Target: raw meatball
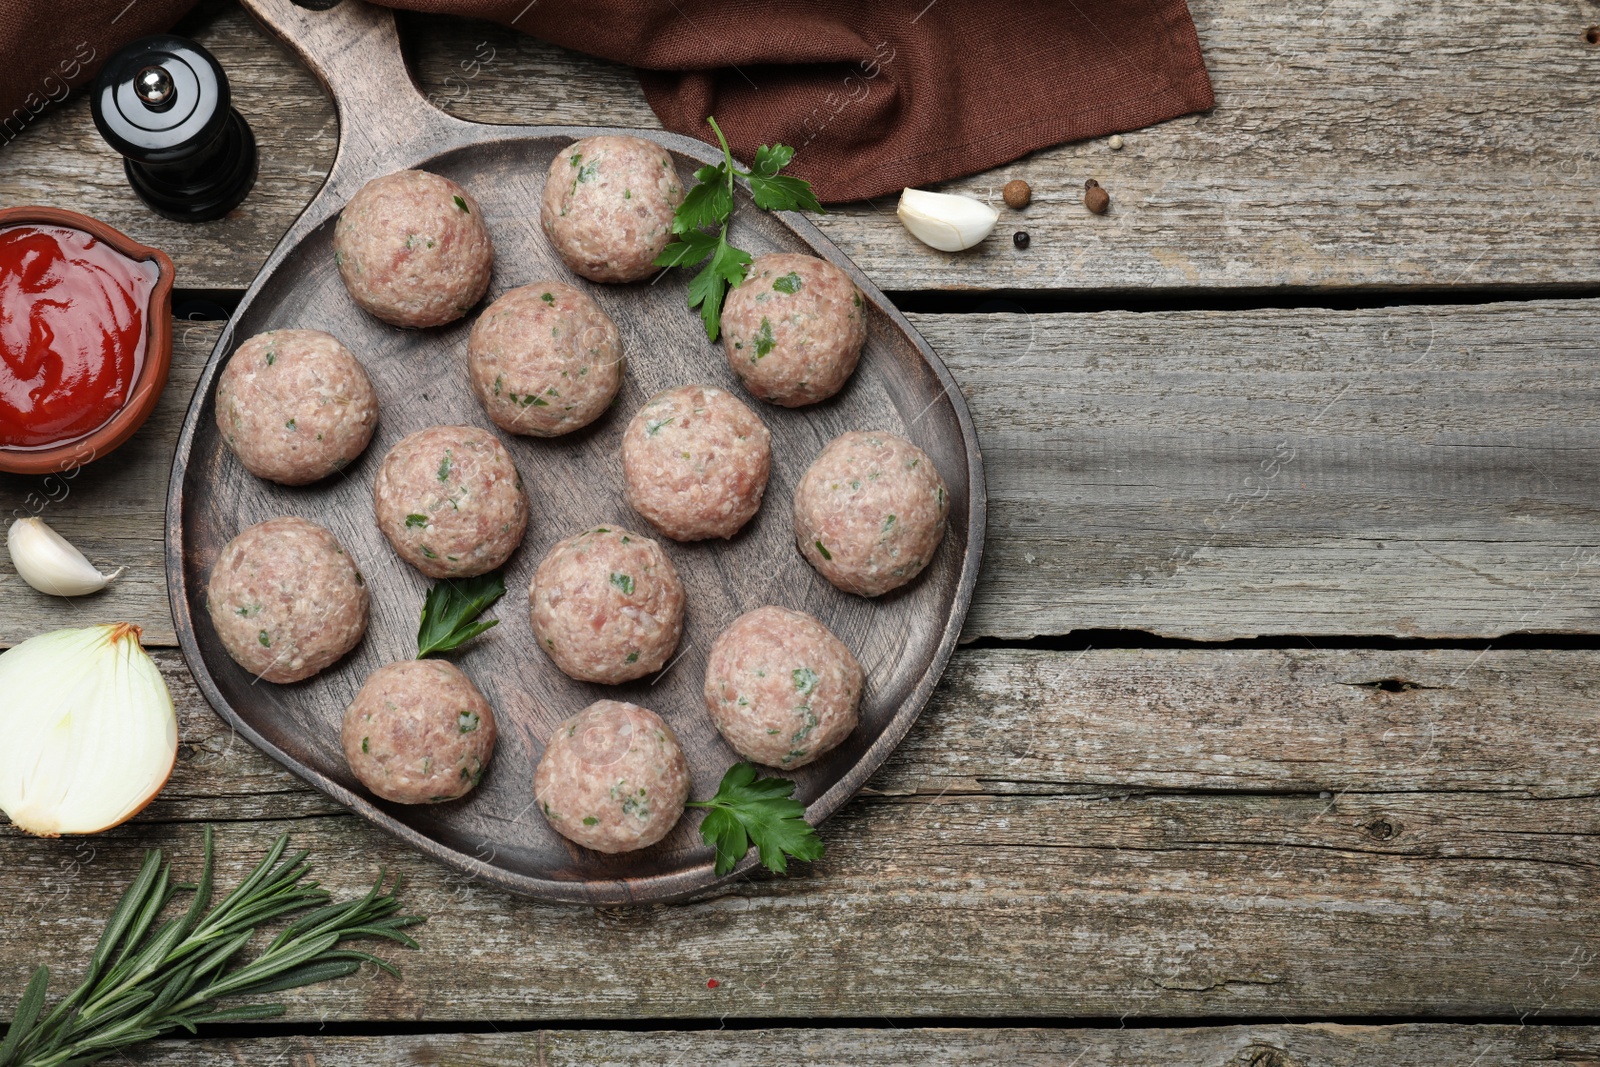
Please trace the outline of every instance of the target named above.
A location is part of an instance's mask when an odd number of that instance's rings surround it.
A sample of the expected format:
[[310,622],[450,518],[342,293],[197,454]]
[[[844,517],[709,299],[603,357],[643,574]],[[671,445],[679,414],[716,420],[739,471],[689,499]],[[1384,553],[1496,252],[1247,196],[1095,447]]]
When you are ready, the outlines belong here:
[[335,259],[347,289],[360,306],[383,321],[402,327],[426,327],[444,324],[463,316],[486,293],[493,264],[493,247],[478,203],[459,184],[426,171],[405,170],[369,181],[352,198],[339,216],[334,235]]
[[607,854],[641,849],[660,841],[683,814],[690,787],[689,769],[674,732],[658,715],[638,705],[602,699],[559,725],[553,733],[534,775],[534,796],[549,823],[559,833],[581,845]]
[[669,152],[657,143],[634,136],[606,135],[576,141],[553,159],[542,196],[541,219],[543,229],[568,267],[587,279],[598,282],[630,282],[654,273],[653,259],[669,244],[674,211],[686,196]]
[[466,577],[486,573],[501,565],[521,543],[528,517],[528,504],[519,475],[507,450],[495,436],[479,427],[439,426],[412,433],[397,443],[385,457],[374,483],[374,507],[378,526],[402,558],[430,577]]
[[361,454],[369,442],[377,422],[377,398],[364,368],[338,340],[323,331],[292,329],[269,331],[250,338],[239,347],[219,376],[216,393],[216,421],[225,441],[247,470],[259,477],[288,485],[306,485],[339,470]]
[[270,682],[285,683],[307,679],[340,659],[360,641],[368,624],[369,596],[362,575],[331,532],[298,516],[272,519],[247,528],[225,546],[212,570],[207,593],[207,609],[216,632],[231,657],[249,672]]
[[542,281],[506,292],[478,318],[471,332],[468,348],[471,382],[491,419],[503,429],[515,433],[548,438],[589,425],[612,403],[622,381],[622,347],[617,327],[587,294],[562,282]]
[[493,754],[497,733],[493,709],[467,676],[450,662],[430,659],[391,663],[373,672],[344,713],[341,732],[342,749],[353,773],[371,791],[386,800],[404,804],[433,803],[457,799],[477,786]]
[[946,487],[928,455],[907,440],[887,432],[847,432],[828,444],[804,474],[794,496],[794,517],[797,542],[804,557],[826,578],[843,591],[874,597],[902,586],[917,576],[930,560],[945,534],[949,503]]
[[675,568],[655,541],[620,528],[598,527],[556,544],[541,562],[529,587],[531,624],[539,645],[564,673],[577,680],[611,684],[632,680],[662,668],[676,648],[682,632],[685,594]]
[[755,257],[743,282],[729,293],[721,317],[724,346],[730,366],[753,395],[781,406],[798,407],[831,397],[841,389],[855,369],[866,337],[865,309],[862,294],[845,272],[827,261],[807,255],[779,253]]
[[730,393],[710,386],[684,385],[656,394],[637,412],[624,433],[622,449],[627,502],[662,534],[679,541],[732,536],[759,510],[770,471],[770,433],[754,412]]
[[788,769],[806,765],[837,746],[854,728],[865,676],[851,651],[814,616],[769,605],[742,615],[714,642],[709,656],[704,691],[707,710],[718,729],[738,754],[755,762]]

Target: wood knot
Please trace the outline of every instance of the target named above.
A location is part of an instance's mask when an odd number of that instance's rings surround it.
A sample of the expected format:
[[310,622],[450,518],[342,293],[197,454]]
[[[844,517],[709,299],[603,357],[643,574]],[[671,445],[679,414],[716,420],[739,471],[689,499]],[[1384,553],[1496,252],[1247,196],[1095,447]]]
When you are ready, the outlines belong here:
[[1238,1061],[1245,1067],[1299,1067],[1298,1063],[1284,1050],[1273,1046],[1253,1044],[1242,1050]]
[[1365,826],[1366,832],[1375,839],[1381,841],[1387,841],[1395,837],[1399,831],[1390,821],[1380,818],[1372,821]]

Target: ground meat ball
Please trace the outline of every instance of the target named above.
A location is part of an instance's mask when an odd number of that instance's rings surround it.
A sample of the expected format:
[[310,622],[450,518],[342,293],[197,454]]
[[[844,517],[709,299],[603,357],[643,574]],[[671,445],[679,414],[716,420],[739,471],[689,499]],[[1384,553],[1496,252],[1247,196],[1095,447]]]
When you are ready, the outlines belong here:
[[373,672],[343,715],[341,744],[350,769],[365,786],[382,799],[405,804],[433,803],[458,799],[479,783],[493,753],[497,732],[492,708],[466,675],[449,662],[431,659],[391,663]]
[[249,672],[271,682],[284,683],[307,679],[340,659],[361,640],[368,622],[369,598],[364,579],[331,532],[298,516],[272,519],[247,528],[225,546],[211,572],[207,594],[207,609],[218,636],[231,657]]
[[652,141],[634,136],[606,135],[579,140],[558,154],[551,165],[542,197],[541,216],[542,227],[569,268],[595,282],[630,282],[654,273],[653,260],[670,241],[674,212],[686,196],[669,151]]
[[836,747],[854,728],[865,676],[851,651],[814,616],[769,605],[744,614],[716,639],[709,656],[704,691],[707,709],[715,725],[736,752],[754,762],[787,769],[804,765]]
[[843,591],[874,597],[906,584],[924,569],[944,536],[949,506],[947,488],[928,455],[908,441],[887,432],[847,432],[828,444],[803,476],[795,494],[794,515],[797,543],[804,557],[826,578]]
[[553,829],[581,845],[607,854],[646,848],[662,839],[682,816],[691,784],[687,764],[673,730],[655,713],[630,703],[602,699],[556,727],[534,775],[534,796]]
[[622,382],[622,346],[616,326],[587,294],[562,282],[542,281],[506,292],[479,317],[472,329],[468,347],[470,375],[475,390],[491,419],[502,428],[514,433],[545,437],[567,433],[591,423],[611,404]]
[[266,332],[250,338],[239,347],[219,376],[216,395],[216,420],[225,442],[249,471],[259,477],[291,486],[312,483],[344,467],[366,448],[377,424],[377,398],[364,368],[338,340],[322,331],[293,329]]
[[461,317],[482,298],[488,286],[493,264],[493,251],[488,229],[477,202],[459,184],[425,171],[405,170],[369,181],[352,198],[339,216],[334,235],[335,259],[347,289],[360,306],[383,321],[402,327],[426,327],[440,325]]
[[675,650],[682,632],[685,594],[675,568],[655,541],[620,528],[598,527],[556,544],[541,562],[529,587],[531,622],[538,644],[564,673],[577,680],[613,684],[637,678],[662,668]]
[[622,450],[627,502],[663,535],[679,541],[732,536],[759,510],[770,471],[770,433],[755,413],[730,393],[710,386],[685,385],[656,394],[635,415],[624,434]]
[[753,395],[781,406],[796,407],[820,401],[838,393],[855,369],[866,337],[865,308],[861,292],[844,272],[827,261],[807,255],[780,253],[755,257],[743,282],[729,293],[721,317],[723,341],[729,364]]
[[521,479],[506,448],[489,432],[476,427],[440,426],[413,433],[399,441],[385,457],[374,483],[374,505],[377,524],[402,558],[430,577],[465,577],[486,573],[501,565],[520,544],[527,524],[528,506]]

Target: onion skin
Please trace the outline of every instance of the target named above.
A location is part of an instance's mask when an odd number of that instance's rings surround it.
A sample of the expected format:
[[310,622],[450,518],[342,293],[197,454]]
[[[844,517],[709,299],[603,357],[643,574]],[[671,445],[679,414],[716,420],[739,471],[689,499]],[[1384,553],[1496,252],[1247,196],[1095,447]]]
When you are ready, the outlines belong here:
[[39,837],[97,833],[126,822],[145,808],[168,782],[177,756],[177,724],[170,693],[158,669],[139,644],[140,628],[118,622],[39,635],[0,656],[0,689],[8,698],[0,707],[0,805],[17,828]]

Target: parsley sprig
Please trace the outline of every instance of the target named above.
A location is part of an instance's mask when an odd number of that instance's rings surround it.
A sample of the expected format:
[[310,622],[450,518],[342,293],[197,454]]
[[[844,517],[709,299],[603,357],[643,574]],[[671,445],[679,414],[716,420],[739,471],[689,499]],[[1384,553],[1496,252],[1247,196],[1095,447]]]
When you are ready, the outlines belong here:
[[[351,975],[367,962],[398,976],[393,964],[347,944],[354,939],[386,939],[414,949],[418,945],[403,929],[424,920],[399,914],[401,906],[381,874],[367,895],[334,905],[330,893],[308,878],[307,852],[288,853],[288,835],[280,836],[256,868],[219,903],[213,904],[215,881],[213,834],[209,825],[204,834],[204,856],[198,884],[176,883],[159,850],[147,850],[141,868],[110,917],[81,983],[51,1010],[45,1013],[49,968],[41,965],[31,976],[0,1047],[0,1067],[69,1067],[96,1062],[127,1046],[182,1029],[194,1034],[196,1025],[270,1018],[284,1013],[283,1004],[236,1001]],[[260,925],[290,915],[298,916],[263,947],[252,949]],[[194,892],[186,908],[162,918],[180,891]]]
[[780,144],[759,146],[751,171],[740,170],[734,162],[729,145],[713,116],[706,120],[716,133],[725,157],[722,163],[704,166],[695,171],[696,184],[676,210],[671,230],[676,237],[655,259],[655,265],[663,267],[685,266],[708,261],[689,284],[688,307],[699,308],[709,339],[715,341],[720,333],[720,314],[727,288],[743,281],[752,256],[728,243],[728,226],[734,209],[735,177],[745,178],[756,204],[765,210],[807,210],[824,213],[808,181],[779,173],[794,158],[794,148]]
[[422,611],[418,635],[418,659],[433,653],[451,651],[496,625],[499,620],[473,621],[505,594],[506,588],[503,577],[498,571],[472,578],[439,580],[428,592]]
[[792,798],[796,783],[784,778],[758,778],[755,766],[743,761],[728,769],[715,796],[707,802],[691,802],[686,806],[711,809],[701,825],[702,838],[716,853],[715,873],[719,876],[727,873],[745,856],[753,840],[758,849],[762,863],[777,874],[786,872],[786,855],[807,862],[822,856],[824,845],[814,828],[804,821],[805,806]]

